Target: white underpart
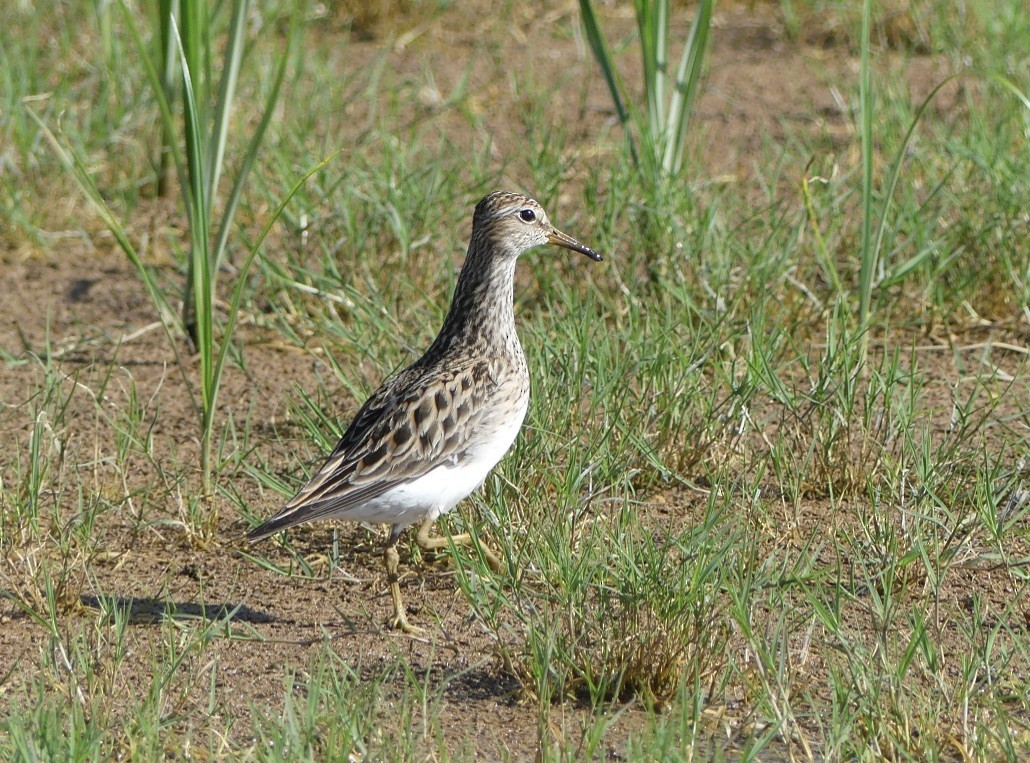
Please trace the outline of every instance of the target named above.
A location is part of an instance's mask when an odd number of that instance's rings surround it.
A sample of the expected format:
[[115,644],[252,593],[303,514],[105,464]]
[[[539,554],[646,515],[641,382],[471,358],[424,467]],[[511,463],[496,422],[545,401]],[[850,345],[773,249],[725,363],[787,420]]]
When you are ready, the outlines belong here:
[[491,433],[474,433],[472,439],[481,442],[469,449],[467,456],[460,465],[443,464],[417,479],[399,486],[370,501],[350,509],[342,518],[358,521],[396,525],[402,528],[426,518],[435,519],[453,508],[482,484],[490,471],[510,449],[520,431],[528,405],[528,400],[517,410],[513,411],[510,419]]

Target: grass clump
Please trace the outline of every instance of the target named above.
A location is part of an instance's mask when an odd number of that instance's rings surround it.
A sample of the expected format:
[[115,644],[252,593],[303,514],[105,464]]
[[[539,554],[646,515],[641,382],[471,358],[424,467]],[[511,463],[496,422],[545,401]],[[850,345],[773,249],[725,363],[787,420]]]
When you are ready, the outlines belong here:
[[642,526],[631,502],[613,517],[588,506],[571,507],[568,513],[549,512],[530,522],[535,540],[513,550],[509,562],[515,576],[509,587],[502,579],[478,577],[459,571],[461,586],[497,640],[503,661],[519,678],[525,691],[543,706],[577,697],[594,706],[615,699],[635,696],[649,703],[666,702],[682,682],[710,688],[725,665],[729,631],[723,586],[742,566],[731,549],[739,538],[727,531],[719,512],[711,508],[698,526],[682,532],[671,528],[661,532]]
[[[41,384],[26,400],[10,408],[25,415],[22,424],[28,431],[27,452],[19,455],[6,479],[0,479],[0,595],[13,601],[22,611],[48,630],[55,629],[58,615],[78,606],[80,594],[87,580],[88,570],[101,548],[94,523],[104,504],[94,492],[74,484],[72,476],[76,468],[71,433],[78,422],[79,398],[91,391],[76,379],[66,375],[50,361],[37,358],[34,362],[42,372]],[[5,417],[8,426],[18,426],[10,417]]]

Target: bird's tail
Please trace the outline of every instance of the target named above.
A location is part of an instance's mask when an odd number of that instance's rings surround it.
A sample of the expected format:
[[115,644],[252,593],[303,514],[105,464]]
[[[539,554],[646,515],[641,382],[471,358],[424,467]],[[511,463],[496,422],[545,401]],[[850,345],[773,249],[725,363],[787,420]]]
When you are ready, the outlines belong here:
[[339,517],[339,501],[331,499],[327,500],[310,501],[301,499],[302,494],[284,507],[275,515],[263,523],[248,532],[245,539],[250,543],[254,543],[278,532],[299,524]]
[[246,534],[245,539],[248,543],[254,543],[306,520],[303,516],[298,517],[297,507],[291,507],[287,506],[277,514],[258,526],[252,529]]

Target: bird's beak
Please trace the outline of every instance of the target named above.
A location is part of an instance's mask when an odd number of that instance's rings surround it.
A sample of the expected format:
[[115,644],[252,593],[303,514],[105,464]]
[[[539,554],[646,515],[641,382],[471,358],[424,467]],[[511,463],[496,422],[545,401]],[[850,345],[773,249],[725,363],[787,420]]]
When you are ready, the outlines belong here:
[[552,227],[550,232],[547,237],[549,243],[554,244],[581,253],[595,261],[601,261],[603,256],[579,242],[570,236]]

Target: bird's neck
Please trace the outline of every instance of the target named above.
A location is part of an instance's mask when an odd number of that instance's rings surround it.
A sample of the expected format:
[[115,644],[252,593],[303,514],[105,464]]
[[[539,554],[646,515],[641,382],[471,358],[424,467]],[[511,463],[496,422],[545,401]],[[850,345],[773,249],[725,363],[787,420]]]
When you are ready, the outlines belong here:
[[478,248],[475,239],[470,246],[466,260],[459,276],[449,311],[437,341],[443,341],[449,346],[456,342],[484,347],[518,347],[514,317],[513,298],[514,278],[517,256],[501,256]]

